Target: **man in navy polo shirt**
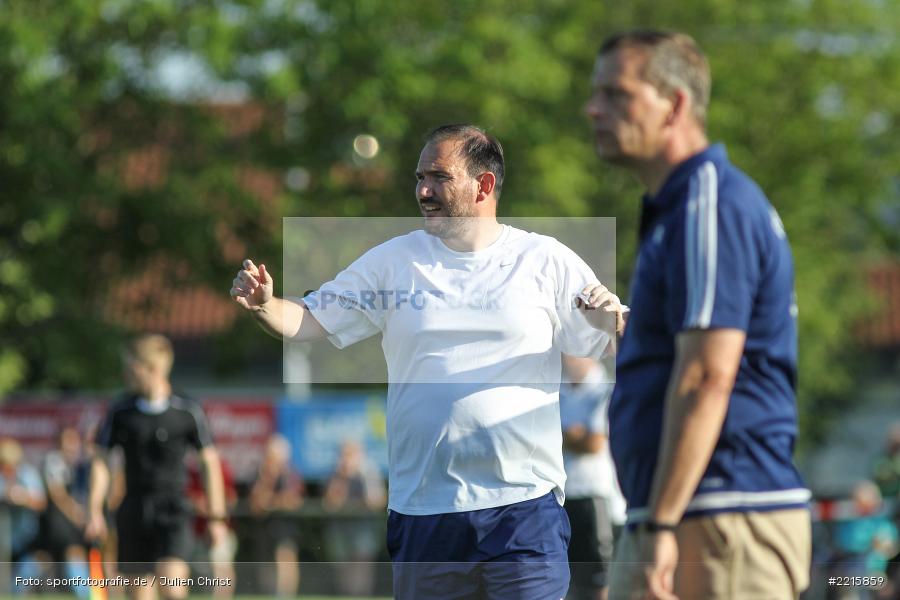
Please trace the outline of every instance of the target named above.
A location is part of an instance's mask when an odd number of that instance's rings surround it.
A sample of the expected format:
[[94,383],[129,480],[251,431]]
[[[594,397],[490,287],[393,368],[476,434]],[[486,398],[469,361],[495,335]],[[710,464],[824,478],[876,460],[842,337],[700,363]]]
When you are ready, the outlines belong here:
[[724,147],[708,143],[704,125],[711,81],[707,61],[692,38],[678,33],[639,31],[615,35],[603,44],[594,70],[592,95],[587,105],[600,158],[633,172],[646,188],[641,221],[639,255],[631,290],[631,316],[617,358],[617,382],[610,408],[610,442],[619,478],[629,506],[628,521],[611,575],[611,598],[796,598],[808,584],[810,545],[809,495],[791,459],[798,425],[795,399],[796,363],[796,313],[791,252],[780,219],[757,185],[729,162]]

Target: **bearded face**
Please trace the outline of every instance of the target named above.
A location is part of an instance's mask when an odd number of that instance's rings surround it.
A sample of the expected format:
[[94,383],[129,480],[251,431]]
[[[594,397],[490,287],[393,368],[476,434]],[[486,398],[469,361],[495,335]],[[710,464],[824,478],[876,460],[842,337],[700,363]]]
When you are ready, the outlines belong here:
[[465,158],[458,153],[458,142],[453,140],[445,140],[439,142],[429,143],[422,151],[416,173],[417,180],[416,195],[424,221],[424,228],[426,232],[444,239],[456,237],[469,228],[476,217],[475,199],[478,192],[478,181],[468,175]]

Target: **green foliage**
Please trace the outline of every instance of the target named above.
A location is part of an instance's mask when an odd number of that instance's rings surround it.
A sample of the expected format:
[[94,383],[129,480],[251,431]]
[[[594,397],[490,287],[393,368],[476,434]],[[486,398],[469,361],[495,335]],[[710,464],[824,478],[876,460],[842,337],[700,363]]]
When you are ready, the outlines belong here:
[[[595,52],[606,33],[639,26],[683,29],[697,38],[710,56],[714,78],[709,134],[727,144],[733,160],[760,183],[782,215],[795,251],[801,327],[801,408],[805,416],[834,414],[853,390],[854,323],[874,308],[864,284],[864,266],[873,258],[899,250],[896,228],[883,215],[898,217],[896,180],[900,146],[891,131],[900,107],[900,48],[896,41],[900,8],[891,2],[763,1],[620,2],[368,0],[78,1],[61,4],[39,1],[4,3],[0,16],[0,76],[6,92],[0,99],[0,171],[5,199],[0,207],[0,312],[5,352],[0,357],[0,391],[18,386],[97,386],[112,372],[109,344],[119,336],[101,311],[104,289],[163,253],[191,265],[179,282],[206,281],[224,292],[235,266],[224,259],[216,228],[236,232],[249,250],[280,271],[280,216],[414,216],[413,172],[424,133],[440,123],[466,121],[483,124],[505,143],[509,172],[500,206],[506,215],[617,216],[619,291],[626,290],[633,262],[640,189],[630,178],[596,160],[582,109]],[[149,188],[128,187],[114,168],[127,152],[157,144],[169,149],[166,179]],[[211,101],[238,96],[264,107],[267,124],[236,138],[205,106]],[[241,188],[236,173],[242,165],[299,175],[298,183],[265,206]],[[371,160],[355,155],[351,142],[362,132],[377,137],[381,151]],[[172,90],[160,82],[166,64],[193,85]],[[217,341],[220,346],[239,336],[246,356],[266,342],[236,332]],[[804,429],[812,438],[822,432],[825,419],[805,418]],[[65,342],[74,333],[91,344]]]
[[173,286],[199,281],[220,282],[235,265],[225,262],[215,235],[217,226],[241,230],[245,240],[262,248],[277,249],[277,241],[261,229],[262,208],[238,184],[238,167],[248,163],[251,151],[239,144],[201,104],[169,99],[147,75],[156,55],[175,45],[192,25],[180,19],[176,3],[71,2],[63,4],[39,1],[4,3],[0,16],[0,79],[5,90],[0,99],[0,172],[4,200],[0,204],[0,320],[3,351],[0,355],[0,394],[20,386],[51,388],[99,388],[118,380],[117,344],[123,333],[108,319],[110,291],[119,282],[164,257],[170,264],[169,280]]

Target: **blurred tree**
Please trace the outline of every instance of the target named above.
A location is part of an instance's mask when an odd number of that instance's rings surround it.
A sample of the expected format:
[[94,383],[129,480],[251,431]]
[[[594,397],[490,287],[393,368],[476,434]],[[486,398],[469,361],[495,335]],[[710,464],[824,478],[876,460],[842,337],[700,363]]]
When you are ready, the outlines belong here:
[[[40,1],[5,3],[0,16],[0,76],[5,84],[0,121],[0,168],[6,198],[0,210],[0,316],[4,341],[0,359],[0,390],[18,386],[95,385],[98,365],[110,361],[107,341],[119,335],[100,311],[104,288],[162,254],[190,265],[179,281],[206,281],[224,292],[235,266],[230,256],[248,250],[279,267],[281,216],[416,216],[413,173],[423,135],[439,123],[469,121],[483,125],[503,141],[509,167],[500,210],[507,215],[614,216],[618,219],[618,284],[626,291],[634,256],[639,186],[595,157],[582,110],[596,48],[607,33],[637,26],[682,29],[697,37],[711,58],[714,79],[710,137],[726,142],[734,161],[758,180],[782,215],[796,254],[801,336],[801,411],[808,440],[821,434],[828,419],[853,399],[854,323],[874,307],[862,277],[869,259],[898,251],[900,141],[891,133],[900,108],[900,5],[876,0],[794,0],[787,2],[700,0],[682,3],[508,0],[457,1],[291,0],[113,2],[80,0],[63,4]],[[122,177],[121,158],[134,151],[158,152],[164,147],[166,177],[137,186]],[[244,334],[247,319],[217,344],[229,365],[237,365],[267,342]],[[209,108],[211,102],[261,107],[263,123],[237,133]],[[269,203],[263,203],[241,186],[250,167],[279,176]],[[374,136],[378,148],[358,144],[361,133]]]
[[[118,380],[117,350],[124,323],[111,319],[110,293],[116,285],[154,265],[164,273],[163,286],[142,298],[149,308],[166,294],[197,281],[214,281],[222,286],[245,244],[276,249],[281,208],[275,202],[263,206],[247,188],[254,174],[239,121],[224,120],[207,101],[177,98],[160,84],[158,73],[194,24],[179,18],[178,2],[130,3],[80,1],[68,2],[4,2],[0,17],[0,82],[0,179],[4,195],[0,211],[0,392],[21,387],[98,389]],[[263,110],[261,120],[278,118],[280,112]]]

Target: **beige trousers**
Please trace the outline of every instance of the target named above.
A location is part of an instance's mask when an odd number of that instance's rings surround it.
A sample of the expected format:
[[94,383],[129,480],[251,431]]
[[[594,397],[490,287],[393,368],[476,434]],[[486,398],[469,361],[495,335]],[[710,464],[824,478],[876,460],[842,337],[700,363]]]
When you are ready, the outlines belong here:
[[[675,577],[675,593],[680,600],[795,600],[808,585],[811,556],[811,524],[809,512],[805,508],[766,512],[727,513],[684,519],[676,534],[679,551],[679,562]],[[649,534],[630,531],[626,528],[622,533],[611,568],[609,600],[629,600],[643,598],[646,588],[644,572],[645,564],[640,562],[640,545]]]

